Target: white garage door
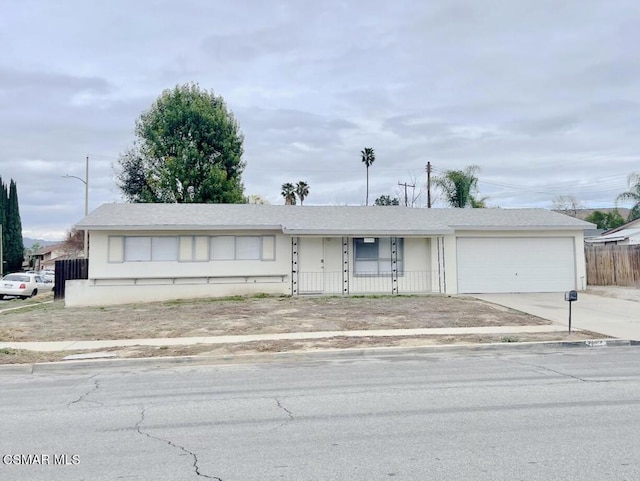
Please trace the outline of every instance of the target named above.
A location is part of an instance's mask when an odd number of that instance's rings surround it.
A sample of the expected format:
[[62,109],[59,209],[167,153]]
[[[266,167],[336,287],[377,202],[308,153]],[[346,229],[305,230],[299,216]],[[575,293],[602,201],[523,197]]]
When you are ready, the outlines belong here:
[[457,238],[457,272],[459,293],[498,293],[521,292],[559,292],[576,289],[575,275],[576,269],[574,239],[569,237],[547,238],[496,238]]

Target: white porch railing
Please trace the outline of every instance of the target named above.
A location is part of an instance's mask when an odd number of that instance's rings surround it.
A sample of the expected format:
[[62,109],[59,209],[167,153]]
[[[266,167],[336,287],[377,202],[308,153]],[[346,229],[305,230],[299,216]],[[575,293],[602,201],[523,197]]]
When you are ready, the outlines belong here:
[[415,293],[417,294],[438,292],[438,283],[432,281],[437,272],[431,271],[406,271],[395,274],[362,273],[354,274],[350,272],[348,278],[341,272],[298,272],[298,294],[409,294]]

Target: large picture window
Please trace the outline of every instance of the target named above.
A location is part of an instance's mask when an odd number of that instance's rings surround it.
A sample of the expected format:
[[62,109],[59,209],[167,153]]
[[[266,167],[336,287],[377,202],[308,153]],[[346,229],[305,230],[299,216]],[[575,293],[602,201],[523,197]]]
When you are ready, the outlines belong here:
[[211,238],[211,247],[210,260],[261,260],[263,248],[262,243],[264,239],[260,236],[215,236]]
[[213,260],[235,260],[235,240],[234,236],[217,236],[211,238],[210,248],[211,246],[210,259]]
[[128,262],[161,261],[176,261],[178,258],[178,237],[163,237],[129,236],[124,238],[124,260]]
[[211,261],[242,260],[275,261],[275,236],[235,236],[231,235],[213,236],[182,236],[110,236],[109,256],[110,262],[140,262],[163,261],[193,261],[206,262]]
[[[357,275],[383,276],[392,274],[392,259],[393,261],[392,249],[393,245],[392,238],[353,238],[354,252],[354,274]],[[396,272],[399,274],[403,273],[403,259],[404,243],[402,238],[395,238],[396,257]]]
[[236,260],[260,260],[262,255],[262,247],[261,238],[257,236],[240,236],[236,238]]

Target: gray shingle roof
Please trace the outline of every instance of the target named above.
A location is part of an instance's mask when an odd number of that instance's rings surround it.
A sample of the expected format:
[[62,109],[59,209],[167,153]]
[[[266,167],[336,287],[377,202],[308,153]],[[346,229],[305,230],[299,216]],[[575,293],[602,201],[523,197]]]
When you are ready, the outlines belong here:
[[101,230],[276,230],[292,234],[349,235],[433,235],[452,233],[456,230],[513,230],[558,229],[579,230],[593,228],[592,224],[558,213],[544,209],[440,209],[410,208],[395,206],[300,206],[233,204],[114,204],[101,205],[76,225],[78,229]]

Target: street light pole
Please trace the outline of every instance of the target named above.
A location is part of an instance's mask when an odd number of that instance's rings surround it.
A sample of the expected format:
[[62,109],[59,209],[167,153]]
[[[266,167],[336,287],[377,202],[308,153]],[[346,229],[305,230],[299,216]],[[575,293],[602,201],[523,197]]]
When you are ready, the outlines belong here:
[[86,158],[85,171],[85,211],[84,209],[85,218],[88,214],[88,196],[89,174],[89,157],[87,154]]
[[[67,174],[62,177],[69,178],[74,178],[84,183],[85,187],[85,199],[84,212],[85,218],[88,214],[88,203],[89,181],[89,157],[88,154],[86,158],[85,171],[85,178],[83,179],[79,177]],[[88,231],[86,228],[84,231],[84,238],[83,247],[84,257],[87,258],[88,256]]]

